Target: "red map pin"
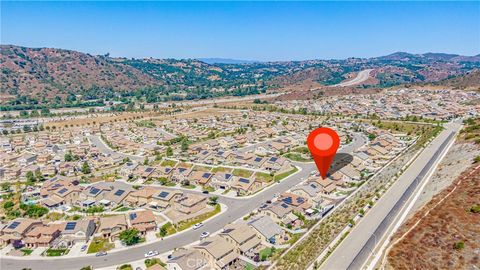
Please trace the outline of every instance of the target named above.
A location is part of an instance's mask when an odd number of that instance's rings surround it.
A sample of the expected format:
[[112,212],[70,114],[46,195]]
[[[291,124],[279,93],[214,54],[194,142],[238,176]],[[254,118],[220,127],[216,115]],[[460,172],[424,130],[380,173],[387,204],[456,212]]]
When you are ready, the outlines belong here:
[[334,130],[325,127],[321,127],[314,130],[308,135],[307,140],[307,145],[309,149],[322,178],[326,178],[329,169],[333,161],[337,151],[340,144],[340,140],[338,134]]

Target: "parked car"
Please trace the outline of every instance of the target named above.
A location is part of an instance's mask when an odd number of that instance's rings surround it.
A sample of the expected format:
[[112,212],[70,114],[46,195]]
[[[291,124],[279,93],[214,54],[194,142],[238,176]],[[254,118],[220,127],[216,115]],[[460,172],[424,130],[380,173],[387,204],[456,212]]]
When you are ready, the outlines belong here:
[[203,223],[196,223],[193,227],[194,231],[195,230],[203,226]]
[[209,194],[209,191],[207,190],[203,190],[202,193],[205,194]]
[[155,250],[152,250],[146,253],[145,254],[145,258],[154,257],[152,256],[156,256],[160,253],[159,252]]
[[271,204],[273,202],[271,200],[267,200],[266,202],[267,204]]
[[86,250],[87,249],[87,245],[83,245],[81,248],[81,250],[82,252]]
[[206,232],[203,232],[200,236],[201,239],[208,237],[210,234],[211,233],[204,231]]
[[107,252],[103,251],[99,251],[101,252],[96,253],[95,257],[96,255],[96,257],[105,256],[107,255]]

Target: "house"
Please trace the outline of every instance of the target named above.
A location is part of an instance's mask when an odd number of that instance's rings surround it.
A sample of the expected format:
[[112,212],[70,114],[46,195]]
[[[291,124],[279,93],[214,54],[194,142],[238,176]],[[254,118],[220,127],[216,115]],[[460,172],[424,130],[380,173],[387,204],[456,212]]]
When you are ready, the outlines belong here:
[[207,259],[200,251],[180,248],[181,249],[174,250],[171,255],[171,259],[167,260],[167,270],[204,270],[211,269],[209,265]]
[[38,226],[34,228],[30,231],[26,233],[26,237],[22,241],[25,245],[26,248],[50,247],[55,239],[61,234],[60,226],[53,224],[51,225],[44,225]]
[[281,201],[276,201],[266,207],[262,209],[260,209],[260,213],[269,217],[275,222],[280,223],[286,218],[288,214],[293,212],[295,209],[294,207]]
[[43,226],[43,223],[41,221],[32,219],[24,218],[16,218],[8,223],[0,232],[0,245],[6,245],[12,243],[17,240],[21,240],[25,237],[27,233],[33,229],[38,226]]
[[213,173],[204,171],[196,171],[192,173],[190,177],[190,181],[191,181],[196,185],[200,185],[204,186],[205,185],[209,182],[212,177]]
[[178,197],[175,199],[174,208],[175,209],[180,212],[184,214],[191,214],[196,213],[206,208],[207,198],[204,196],[192,194],[182,194],[184,195]]
[[157,227],[155,216],[151,210],[147,210],[143,211],[139,211],[131,213],[128,214],[129,220],[131,226],[139,231],[141,235],[145,235],[148,231],[155,231]]
[[132,192],[125,198],[125,202],[126,202],[131,205],[142,206],[147,204],[151,202],[153,197],[157,192],[158,191],[156,188],[147,186],[141,189]]
[[219,236],[214,236],[208,238],[204,240],[199,244],[193,247],[200,252],[207,260],[211,269],[227,269],[231,265],[238,259],[239,255],[235,250],[235,245],[231,243],[227,242],[227,240]]
[[60,241],[55,245],[58,247],[69,247],[78,242],[82,243],[86,243],[94,233],[96,228],[95,222],[91,219],[82,219],[82,220],[62,222],[60,224],[61,232],[61,236],[59,237]]
[[152,196],[152,200],[149,203],[149,207],[154,209],[163,210],[173,205],[174,200],[182,195],[182,192],[181,192],[177,190],[157,190],[155,194]]
[[125,215],[114,215],[116,216],[102,217],[101,217],[99,222],[100,224],[98,231],[98,232],[103,238],[107,238],[111,241],[116,241],[119,237],[120,233],[128,228],[128,224]]
[[142,178],[145,179],[149,178],[151,174],[156,170],[154,169],[156,168],[147,166],[141,165],[139,166],[137,166],[134,171],[134,175],[137,175]]
[[103,200],[108,202],[110,206],[114,207],[118,205],[122,205],[124,200],[126,199],[129,194],[135,191],[135,190],[127,186],[125,187],[114,187],[113,189],[106,193]]
[[251,226],[260,234],[263,240],[269,243],[274,244],[282,242],[286,234],[284,230],[268,216],[261,216],[257,217],[254,217],[247,223]]
[[191,168],[179,166],[174,169],[172,173],[172,180],[177,182],[181,182],[185,180],[188,180],[189,175],[191,174],[192,170]]
[[249,194],[254,193],[262,188],[262,183],[259,181],[253,180],[249,178],[239,177],[234,177],[233,181],[232,182],[231,189],[237,192],[237,194]]
[[259,253],[254,250],[261,244],[261,240],[253,228],[244,223],[239,223],[235,224],[229,224],[225,226],[223,230],[219,235],[227,240],[227,242],[234,244],[236,248],[236,252],[241,255],[245,255],[248,257],[253,257],[257,253]]
[[229,173],[220,172],[216,172],[212,177],[208,185],[216,189],[227,189],[230,187],[232,179],[233,179],[233,174]]

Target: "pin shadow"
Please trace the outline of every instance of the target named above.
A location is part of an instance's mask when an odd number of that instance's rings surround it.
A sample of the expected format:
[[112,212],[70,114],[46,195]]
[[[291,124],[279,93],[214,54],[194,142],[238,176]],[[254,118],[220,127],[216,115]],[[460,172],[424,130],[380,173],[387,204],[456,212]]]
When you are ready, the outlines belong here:
[[340,170],[344,167],[351,163],[353,160],[353,156],[347,153],[337,153],[333,162],[330,168],[328,175],[331,175]]

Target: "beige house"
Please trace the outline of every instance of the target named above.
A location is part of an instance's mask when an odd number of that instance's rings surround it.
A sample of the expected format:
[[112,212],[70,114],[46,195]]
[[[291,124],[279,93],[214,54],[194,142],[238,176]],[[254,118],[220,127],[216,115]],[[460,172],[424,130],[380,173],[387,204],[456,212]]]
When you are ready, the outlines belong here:
[[224,227],[224,229],[219,235],[225,239],[230,243],[234,244],[236,248],[236,252],[241,255],[245,255],[248,257],[253,257],[255,254],[255,249],[261,244],[261,240],[254,229],[246,224],[242,224],[230,224]]
[[199,244],[194,247],[196,249],[200,251],[202,255],[206,258],[211,269],[227,269],[231,265],[238,259],[239,255],[235,250],[235,246],[233,243],[229,243],[226,239],[219,236],[214,236],[208,238],[204,240]]
[[200,195],[188,194],[184,194],[180,197],[178,197],[175,201],[174,205],[174,209],[175,209],[180,212],[186,214],[191,214],[196,213],[202,210],[206,207],[207,199],[206,197]]
[[128,228],[128,224],[126,219],[124,215],[117,215],[115,216],[105,217],[101,217],[100,220],[100,225],[98,231],[98,232],[102,237],[110,239],[110,241],[114,241],[118,239],[120,233]]

